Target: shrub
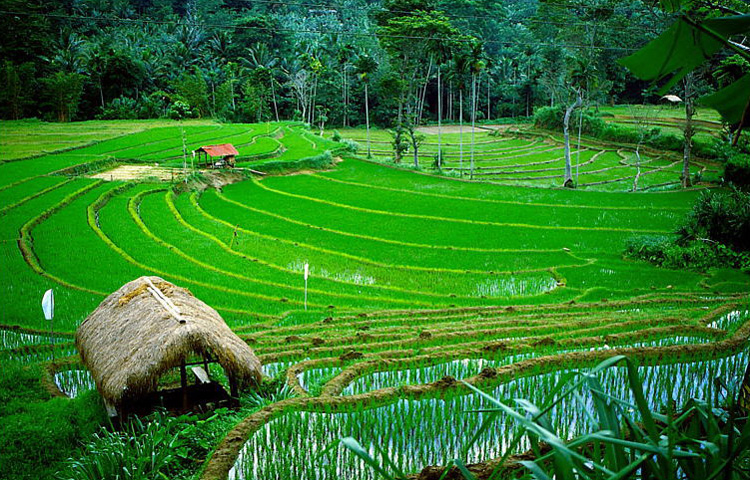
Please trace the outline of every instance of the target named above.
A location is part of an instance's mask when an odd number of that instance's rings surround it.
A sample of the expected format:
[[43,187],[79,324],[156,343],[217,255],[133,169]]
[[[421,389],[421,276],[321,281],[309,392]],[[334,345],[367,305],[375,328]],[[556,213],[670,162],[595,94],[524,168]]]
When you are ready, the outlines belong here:
[[122,119],[137,119],[139,110],[138,102],[134,99],[123,96],[113,100],[104,107],[99,115],[97,115],[97,119],[105,120]]
[[676,241],[664,236],[648,236],[634,237],[627,242],[625,253],[628,257],[640,259],[668,268],[692,268],[700,270],[706,270],[712,267],[729,267],[750,270],[750,194],[734,189],[728,192],[704,192],[698,199],[693,208],[677,231],[678,236]]
[[66,480],[119,480],[124,478],[141,479],[174,478],[166,475],[175,471],[181,460],[187,457],[187,449],[176,425],[179,421],[162,413],[157,413],[145,423],[136,418],[126,425],[123,431],[114,432],[103,429],[93,435],[93,440],[85,446],[83,453],[78,459],[69,459],[65,470],[58,474],[58,478]]
[[648,261],[663,268],[682,269],[692,269],[703,271],[713,267],[719,267],[740,268],[744,270],[750,268],[750,254],[736,252],[722,244],[714,244],[703,241],[693,241],[680,245],[667,237],[659,236],[644,236],[630,238],[626,245],[625,255],[628,257]]
[[737,153],[730,156],[726,161],[724,169],[724,181],[746,191],[750,190],[750,155],[741,153]]
[[[535,126],[552,130],[563,131],[563,120],[565,113],[565,106],[556,106],[554,107],[543,107],[536,110],[534,114],[534,122]],[[607,126],[604,121],[596,115],[584,110],[582,117],[579,117],[580,111],[576,110],[575,115],[571,116],[570,125],[571,131],[577,131],[579,118],[581,118],[581,131],[586,134],[598,137]]]
[[702,193],[693,207],[685,222],[678,230],[679,238],[678,243],[682,245],[698,240],[709,243],[716,243],[725,245],[738,252],[750,250],[750,193],[746,193],[737,189],[733,189],[728,192],[721,192],[711,191]]
[[350,139],[343,139],[339,142],[344,146],[344,150],[349,153],[356,154],[359,148],[359,144],[355,141]]
[[192,117],[193,113],[189,105],[186,103],[178,100],[169,106],[167,113],[168,118],[172,119],[179,120]]

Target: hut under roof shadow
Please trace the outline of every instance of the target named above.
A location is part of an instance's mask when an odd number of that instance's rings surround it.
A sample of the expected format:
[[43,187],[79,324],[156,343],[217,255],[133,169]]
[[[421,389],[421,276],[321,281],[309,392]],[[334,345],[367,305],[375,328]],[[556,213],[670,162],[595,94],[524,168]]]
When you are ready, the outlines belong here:
[[[141,413],[157,406],[184,411],[211,404],[220,405],[235,403],[241,389],[258,385],[261,379],[261,364],[249,346],[232,331],[217,312],[186,290],[155,276],[141,277],[128,283],[107,297],[84,321],[76,331],[76,344],[83,363],[91,372],[97,388],[111,414]],[[214,362],[222,366],[230,386],[231,397],[219,383],[209,379],[208,364]],[[179,369],[180,386],[159,391],[159,381],[166,373]],[[188,379],[189,372],[195,376],[195,384]]]

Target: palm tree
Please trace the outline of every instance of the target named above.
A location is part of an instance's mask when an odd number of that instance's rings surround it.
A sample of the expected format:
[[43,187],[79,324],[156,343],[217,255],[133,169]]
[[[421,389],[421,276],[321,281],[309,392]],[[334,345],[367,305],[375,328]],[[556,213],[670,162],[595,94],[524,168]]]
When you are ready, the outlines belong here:
[[439,170],[442,166],[442,95],[441,72],[445,63],[451,56],[451,45],[442,38],[431,43],[430,48],[431,54],[435,59],[437,74],[437,81],[438,133],[438,151],[437,164]]
[[245,64],[254,69],[261,69],[266,70],[270,85],[275,116],[276,121],[279,122],[279,117],[278,108],[275,91],[275,75],[278,70],[279,58],[273,54],[266,44],[262,43],[257,43],[247,49],[249,58],[243,60]]
[[463,91],[465,87],[465,83],[466,75],[469,70],[469,57],[465,52],[459,51],[453,54],[453,60],[450,66],[449,74],[452,82],[456,82],[459,92],[459,172],[463,173]]
[[473,179],[475,165],[474,160],[475,134],[475,129],[477,106],[477,78],[485,66],[483,47],[481,43],[477,42],[474,42],[471,47],[469,54],[470,61],[469,68],[471,72],[472,80],[472,119],[471,142],[470,169],[470,178]]
[[367,140],[367,157],[371,159],[370,125],[369,116],[369,103],[368,86],[370,82],[370,76],[376,71],[378,66],[375,60],[367,54],[361,54],[356,61],[355,66],[355,70],[364,84],[365,94],[365,108],[366,118]]

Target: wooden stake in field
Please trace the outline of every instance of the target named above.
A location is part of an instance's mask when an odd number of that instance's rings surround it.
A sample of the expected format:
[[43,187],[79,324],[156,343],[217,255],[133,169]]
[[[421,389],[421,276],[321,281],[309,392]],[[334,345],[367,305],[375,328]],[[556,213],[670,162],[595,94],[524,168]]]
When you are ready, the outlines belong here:
[[44,315],[46,320],[50,321],[50,342],[52,353],[52,362],[54,363],[55,359],[54,342],[53,320],[54,314],[54,297],[53,290],[49,288],[45,293],[42,300],[42,307]]
[[308,284],[309,268],[309,264],[305,262],[304,267],[304,309],[307,310],[307,290]]
[[239,225],[237,224],[234,229],[232,238],[230,242],[229,249],[232,250],[233,248],[233,246],[238,235],[237,232]]

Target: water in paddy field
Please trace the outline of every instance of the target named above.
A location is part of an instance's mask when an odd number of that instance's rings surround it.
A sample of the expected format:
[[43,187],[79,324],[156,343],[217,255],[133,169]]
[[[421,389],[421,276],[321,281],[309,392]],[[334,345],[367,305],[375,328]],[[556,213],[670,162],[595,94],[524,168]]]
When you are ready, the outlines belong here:
[[[552,353],[557,354],[579,351],[609,349],[608,345],[603,346],[573,349],[557,350],[550,352],[541,351],[506,355],[502,355],[496,358],[460,359],[437,364],[391,371],[374,372],[357,378],[342,391],[342,395],[355,395],[385,388],[436,382],[447,375],[459,379],[463,379],[479,374],[483,368],[490,367],[496,368],[529,359],[547,355]],[[618,348],[637,347],[660,347],[711,342],[709,338],[686,336],[679,336],[652,340],[623,345],[617,345]]]
[[[351,271],[347,270],[339,272],[331,272],[324,268],[320,268],[310,264],[310,275],[320,276],[321,277],[354,284],[359,285],[374,285],[376,282],[375,278],[360,271]],[[298,259],[293,262],[287,264],[287,269],[297,272],[301,275],[304,271],[304,266],[306,262]]]
[[543,276],[520,278],[516,277],[500,278],[486,281],[476,285],[476,289],[472,296],[481,297],[511,297],[518,296],[537,295],[554,289],[558,282],[552,277],[548,275]]
[[[22,331],[5,329],[0,329],[0,349],[11,349],[29,345],[37,345],[50,343],[50,335],[48,334],[27,333]],[[53,336],[53,338],[56,343],[60,343],[64,341],[70,341],[71,339],[58,336]]]
[[274,378],[294,363],[292,362],[274,362],[268,364],[262,365],[263,374],[271,378]]
[[[377,479],[369,467],[342,446],[336,446],[323,455],[327,448],[342,437],[354,436],[373,457],[378,458],[374,442],[386,451],[392,461],[407,473],[421,470],[424,466],[445,464],[451,458],[460,458],[469,463],[496,457],[502,454],[515,434],[515,425],[499,415],[493,423],[464,454],[465,442],[475,434],[488,414],[471,411],[493,406],[476,394],[461,396],[419,400],[403,399],[387,406],[344,413],[291,412],[268,423],[250,437],[228,477],[233,480],[292,478],[319,479]],[[712,380],[718,376],[725,380],[740,379],[750,356],[745,352],[714,360],[639,367],[645,394],[652,410],[658,410],[673,398],[681,406],[690,398],[713,398],[716,394]],[[489,394],[513,407],[513,398],[524,398],[539,406],[543,406],[560,379],[575,370],[561,371],[517,379],[498,386]],[[550,412],[550,420],[561,438],[570,438],[592,429],[593,402],[590,394],[582,388],[580,398],[568,396]],[[622,367],[613,367],[596,375],[609,394],[632,403],[632,394],[628,388],[627,371]],[[525,451],[529,445],[521,443],[516,450]]]
[[301,387],[307,391],[314,387],[322,385],[335,376],[339,374],[343,370],[342,367],[326,367],[308,370],[307,370],[298,375],[298,379]]
[[710,328],[722,329],[730,331],[739,326],[750,316],[750,310],[734,310],[707,325]]
[[55,374],[54,379],[56,385],[67,397],[74,398],[86,391],[94,390],[96,388],[93,378],[88,370],[82,369],[71,369],[58,372]]

